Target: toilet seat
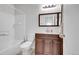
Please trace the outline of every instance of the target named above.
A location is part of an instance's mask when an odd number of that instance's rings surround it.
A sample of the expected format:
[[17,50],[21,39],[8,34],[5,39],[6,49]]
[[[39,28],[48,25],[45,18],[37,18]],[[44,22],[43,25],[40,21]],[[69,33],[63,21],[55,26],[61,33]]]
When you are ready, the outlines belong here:
[[23,45],[22,43],[20,47],[22,51],[23,56],[24,55],[30,55],[32,53],[31,48],[32,42],[28,41],[24,42]]
[[31,46],[32,42],[28,41],[24,43],[19,47],[24,48],[29,48]]

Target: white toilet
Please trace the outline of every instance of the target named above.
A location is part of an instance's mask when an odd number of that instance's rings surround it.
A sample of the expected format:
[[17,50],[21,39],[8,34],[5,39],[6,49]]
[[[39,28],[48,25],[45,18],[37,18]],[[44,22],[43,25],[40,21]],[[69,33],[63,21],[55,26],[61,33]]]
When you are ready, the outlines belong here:
[[[25,42],[22,44],[21,44],[20,48],[21,48],[23,56],[24,55],[31,55],[32,53],[32,48],[34,38],[32,35],[30,38],[28,38],[29,40]],[[29,39],[33,39],[33,40],[31,40]]]
[[20,46],[20,47],[22,51],[22,54],[25,55],[30,55],[32,51],[31,48],[32,42],[28,41],[24,43]]

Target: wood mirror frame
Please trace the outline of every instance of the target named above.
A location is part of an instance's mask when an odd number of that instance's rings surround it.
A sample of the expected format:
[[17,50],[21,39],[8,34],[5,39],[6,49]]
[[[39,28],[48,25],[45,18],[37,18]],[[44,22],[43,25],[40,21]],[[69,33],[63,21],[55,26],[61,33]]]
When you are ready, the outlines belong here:
[[[38,25],[39,25],[39,27],[56,27],[59,26],[59,14],[61,14],[61,12],[56,12],[56,13],[44,13],[44,14],[40,14],[38,15]],[[46,17],[50,17],[48,20],[49,21],[49,19],[51,19],[51,21],[53,21],[53,16],[55,16],[56,15],[55,19],[54,19],[54,21],[56,24],[53,24],[53,23],[49,25],[46,24],[41,24],[41,21],[46,19]],[[41,19],[41,15],[44,19]],[[50,17],[50,15],[52,16]],[[56,20],[55,20],[56,19]]]

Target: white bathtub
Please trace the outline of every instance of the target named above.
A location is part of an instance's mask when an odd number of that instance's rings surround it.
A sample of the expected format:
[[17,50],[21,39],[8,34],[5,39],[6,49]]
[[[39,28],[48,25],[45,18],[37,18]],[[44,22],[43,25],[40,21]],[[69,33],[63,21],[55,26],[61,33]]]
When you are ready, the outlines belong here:
[[19,55],[17,54],[21,53],[20,45],[22,41],[17,41],[19,42],[15,41],[17,42],[12,43],[10,46],[0,50],[0,55]]

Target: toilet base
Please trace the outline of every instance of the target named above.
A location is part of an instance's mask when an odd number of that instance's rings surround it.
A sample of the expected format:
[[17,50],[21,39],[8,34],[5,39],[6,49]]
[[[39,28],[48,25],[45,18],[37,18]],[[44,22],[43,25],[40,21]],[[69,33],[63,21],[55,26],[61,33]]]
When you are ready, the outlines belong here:
[[27,50],[28,49],[23,49],[22,51],[22,55],[31,55],[32,54],[32,50],[31,49]]

